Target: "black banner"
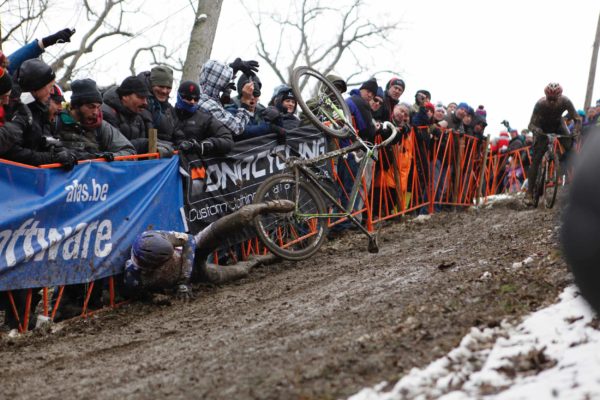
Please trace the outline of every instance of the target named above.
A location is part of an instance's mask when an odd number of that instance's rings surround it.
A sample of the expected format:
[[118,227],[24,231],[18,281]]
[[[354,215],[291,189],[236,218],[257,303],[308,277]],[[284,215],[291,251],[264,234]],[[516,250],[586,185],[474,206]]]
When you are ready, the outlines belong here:
[[[181,172],[184,177],[184,210],[189,232],[195,234],[219,218],[253,202],[256,191],[261,182],[270,176],[284,171],[286,165],[273,153],[274,149],[284,152],[287,156],[292,155],[308,159],[323,154],[327,151],[327,137],[322,133],[313,127],[302,127],[286,132],[286,145],[277,145],[274,134],[267,135],[235,143],[233,150],[225,157],[217,157],[201,159],[181,156]],[[234,237],[224,238],[223,248],[256,236],[251,228],[246,232],[241,232]]]

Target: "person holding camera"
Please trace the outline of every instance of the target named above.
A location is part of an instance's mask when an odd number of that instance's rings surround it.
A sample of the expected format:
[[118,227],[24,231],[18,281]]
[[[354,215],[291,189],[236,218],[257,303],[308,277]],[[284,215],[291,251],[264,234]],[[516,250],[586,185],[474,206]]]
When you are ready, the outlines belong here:
[[258,70],[259,63],[253,60],[247,61],[242,61],[239,57],[236,60],[228,65],[215,60],[209,60],[203,65],[199,75],[200,96],[198,105],[201,109],[210,114],[233,132],[234,136],[241,135],[251,116],[249,109],[254,90],[254,84],[252,83],[244,86],[241,94],[240,105],[235,114],[230,113],[225,109],[221,99],[221,95],[231,89],[235,85],[231,82],[238,70],[247,75],[254,75]]

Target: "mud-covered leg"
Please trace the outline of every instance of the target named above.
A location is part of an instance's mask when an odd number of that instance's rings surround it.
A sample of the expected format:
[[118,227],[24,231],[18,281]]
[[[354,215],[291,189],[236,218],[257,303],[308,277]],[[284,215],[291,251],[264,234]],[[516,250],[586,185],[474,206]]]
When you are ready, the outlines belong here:
[[262,203],[246,205],[233,213],[225,216],[214,222],[195,236],[197,250],[208,255],[222,243],[224,237],[231,233],[244,228],[252,224],[254,217],[262,213],[275,212],[288,212],[294,210],[294,202],[283,199],[279,200],[267,201]]

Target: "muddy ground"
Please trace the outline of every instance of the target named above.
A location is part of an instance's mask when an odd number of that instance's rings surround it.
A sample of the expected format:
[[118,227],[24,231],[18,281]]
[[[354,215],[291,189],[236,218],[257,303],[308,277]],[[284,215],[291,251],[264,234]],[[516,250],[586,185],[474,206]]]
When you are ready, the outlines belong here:
[[[249,278],[230,285],[196,287],[198,298],[188,303],[174,301],[169,305],[133,304],[83,320],[74,320],[59,324],[60,330],[50,334],[34,333],[22,338],[0,340],[0,398],[195,398],[218,399],[341,399],[383,380],[394,382],[413,367],[421,367],[450,351],[473,326],[494,326],[504,319],[517,317],[555,301],[557,294],[573,280],[560,256],[557,240],[559,211],[523,209],[518,203],[509,200],[492,208],[440,213],[425,221],[409,220],[384,227],[380,254],[367,254],[365,237],[352,233],[329,243],[312,259],[299,263],[281,262],[255,269]],[[515,265],[530,257],[530,262]]]

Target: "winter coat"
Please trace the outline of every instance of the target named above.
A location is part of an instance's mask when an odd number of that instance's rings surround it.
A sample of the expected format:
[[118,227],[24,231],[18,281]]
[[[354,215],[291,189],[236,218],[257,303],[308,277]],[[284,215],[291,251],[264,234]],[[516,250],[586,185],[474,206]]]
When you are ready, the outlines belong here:
[[225,88],[230,81],[233,75],[232,69],[228,66],[214,60],[209,60],[203,66],[199,78],[199,82],[201,93],[199,103],[200,108],[207,112],[232,131],[234,135],[241,135],[250,118],[250,113],[242,107],[238,108],[236,114],[232,114],[224,109],[220,101],[220,94]]
[[20,123],[20,127],[22,133],[20,138],[5,155],[7,159],[17,162],[30,165],[39,165],[53,163],[53,155],[50,149],[46,145],[46,137],[52,137],[50,123],[48,119],[48,110],[47,106],[41,103],[34,101],[26,106],[21,103],[15,108],[12,118],[21,121],[30,121],[30,123]]
[[[158,139],[174,144],[182,139],[180,132],[176,132],[174,127],[177,119],[174,108],[168,101],[160,102],[153,94],[147,98],[148,104],[147,108],[149,113],[150,113],[153,127],[157,129]],[[150,81],[150,71],[146,71],[137,75],[147,86],[150,93],[152,93],[152,89]]]
[[224,125],[210,114],[204,111],[199,109],[194,114],[182,109],[175,108],[175,114],[177,118],[175,125],[175,129],[182,132],[185,140],[189,140],[194,139],[199,142],[208,141],[213,144],[212,154],[207,155],[224,155],[231,151],[233,144],[233,138],[231,130]]
[[103,119],[111,125],[118,129],[135,147],[138,153],[143,153],[147,151],[148,147],[148,131],[153,127],[150,113],[146,110],[141,113],[136,113],[124,107],[116,91],[116,86],[104,93],[103,98],[104,102],[102,106]]
[[[250,118],[242,134],[233,136],[234,141],[237,142],[253,138],[262,136],[267,134],[274,133],[270,123],[264,120],[262,115],[266,107],[259,103],[254,113],[250,113]],[[232,101],[229,105],[225,107],[227,111],[235,115],[241,106],[241,102],[238,95],[238,97],[232,99]]]
[[369,103],[368,103],[360,97],[360,93],[358,89],[354,89],[349,93],[352,97],[347,98],[346,102],[354,119],[355,124],[359,135],[362,139],[373,143],[375,138],[375,127],[373,120],[372,112]]
[[96,158],[99,153],[109,152],[116,156],[124,156],[137,154],[133,145],[117,128],[103,120],[98,128],[87,128],[80,124],[72,117],[68,111],[61,111],[56,118],[56,136],[60,141],[61,145],[75,152],[79,160],[85,159]]

